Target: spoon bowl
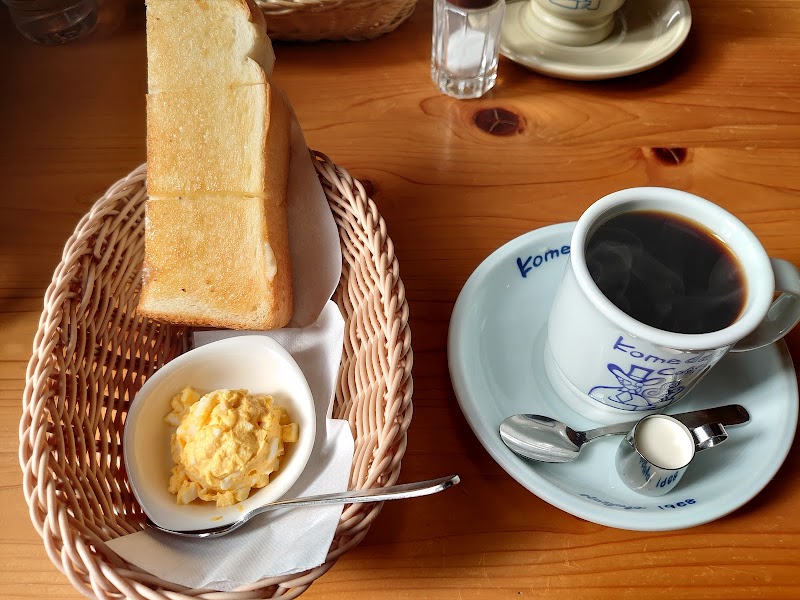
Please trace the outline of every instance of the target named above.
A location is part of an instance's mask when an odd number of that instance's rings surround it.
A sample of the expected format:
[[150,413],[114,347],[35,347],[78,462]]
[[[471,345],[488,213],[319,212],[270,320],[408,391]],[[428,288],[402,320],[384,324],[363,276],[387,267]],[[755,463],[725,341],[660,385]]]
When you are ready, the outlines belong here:
[[500,425],[500,435],[504,443],[514,452],[526,458],[543,462],[558,463],[571,461],[577,458],[583,446],[587,443],[600,437],[624,434],[632,428],[636,421],[622,423],[585,431],[576,431],[560,421],[542,415],[520,414],[506,418]]

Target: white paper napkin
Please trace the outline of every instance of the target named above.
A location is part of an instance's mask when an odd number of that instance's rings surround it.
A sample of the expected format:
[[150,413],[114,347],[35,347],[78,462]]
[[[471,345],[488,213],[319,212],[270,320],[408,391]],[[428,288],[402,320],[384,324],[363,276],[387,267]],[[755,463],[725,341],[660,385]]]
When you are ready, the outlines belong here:
[[[294,287],[294,317],[288,328],[265,332],[211,330],[194,332],[194,347],[226,337],[258,333],[274,338],[293,356],[307,378],[317,409],[317,432],[311,458],[300,478],[283,498],[291,498],[347,490],[355,446],[347,421],[331,419],[334,391],[343,349],[344,321],[338,308],[330,298],[341,276],[341,254],[337,229],[315,171],[296,117],[292,126],[292,144],[288,192],[288,212]],[[185,539],[149,529],[112,540],[107,545],[125,560],[165,580],[189,587],[229,591],[263,578],[300,572],[318,566],[325,560],[342,510],[342,505],[277,510],[255,517],[248,525],[228,535],[213,539]]]
[[293,116],[291,136],[291,154],[288,186],[287,190],[289,239],[293,273],[293,317],[289,327],[301,327],[314,323],[338,285],[341,274],[342,257],[338,230],[315,170],[298,120]]

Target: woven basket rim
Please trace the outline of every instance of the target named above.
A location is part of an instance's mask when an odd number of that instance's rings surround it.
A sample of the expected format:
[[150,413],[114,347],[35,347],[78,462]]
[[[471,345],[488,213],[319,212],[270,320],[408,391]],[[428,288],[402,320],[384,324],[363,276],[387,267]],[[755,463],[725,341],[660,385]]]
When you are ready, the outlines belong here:
[[[187,328],[166,326],[139,318],[125,310],[135,306],[141,260],[145,171],[145,164],[111,186],[80,221],[67,243],[48,290],[27,371],[21,420],[19,457],[23,475],[23,490],[33,523],[52,562],[82,594],[92,597],[175,598],[199,597],[201,590],[184,590],[125,563],[108,548],[103,540],[139,530],[143,517],[120,466],[121,430],[128,401],[157,365],[186,350]],[[339,229],[343,255],[343,273],[334,298],[346,319],[345,344],[336,392],[334,416],[347,419],[357,442],[349,489],[380,487],[394,484],[398,479],[412,413],[411,345],[407,302],[393,245],[376,206],[356,179],[322,153],[314,152],[313,163]],[[302,573],[265,579],[214,598],[297,597],[365,537],[382,504],[354,504],[344,509],[325,563]],[[107,343],[105,328],[114,328],[107,316],[112,314],[125,334]],[[104,354],[103,344],[128,355]],[[96,362],[85,351],[86,346],[101,354]],[[147,344],[134,347],[129,337]],[[78,472],[88,466],[100,471]],[[100,345],[89,334],[101,336]],[[94,440],[84,434],[94,430]]]
[[255,0],[266,18],[268,33],[273,40],[294,41],[346,40],[353,41],[373,39],[392,31],[409,18],[415,9],[417,0]]

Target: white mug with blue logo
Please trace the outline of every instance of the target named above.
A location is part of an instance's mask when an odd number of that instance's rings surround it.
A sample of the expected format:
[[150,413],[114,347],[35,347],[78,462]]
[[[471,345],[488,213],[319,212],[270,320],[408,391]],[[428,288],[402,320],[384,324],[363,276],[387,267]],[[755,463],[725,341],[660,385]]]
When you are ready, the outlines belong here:
[[[783,337],[800,319],[800,271],[790,262],[770,258],[757,238],[742,222],[716,204],[689,193],[668,188],[644,187],[617,191],[597,201],[579,218],[572,236],[570,259],[550,311],[544,361],[548,377],[558,395],[575,411],[597,422],[610,423],[634,414],[638,417],[658,412],[684,397],[728,351],[743,351],[765,346]],[[775,290],[783,292],[775,301]]]

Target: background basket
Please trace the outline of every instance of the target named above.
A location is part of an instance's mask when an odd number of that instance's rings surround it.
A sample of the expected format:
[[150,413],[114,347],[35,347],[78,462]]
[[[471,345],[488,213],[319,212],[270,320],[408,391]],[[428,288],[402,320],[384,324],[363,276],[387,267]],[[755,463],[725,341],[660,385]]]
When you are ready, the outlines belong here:
[[349,40],[354,41],[375,38],[395,29],[412,14],[417,0],[255,0],[266,17],[268,35],[274,40],[296,41]]
[[[360,542],[383,505],[356,504],[345,507],[325,563],[304,573],[262,580],[243,589],[225,594],[186,589],[163,581],[126,563],[106,547],[105,541],[143,528],[144,516],[128,484],[123,462],[122,437],[125,415],[139,387],[158,367],[187,349],[187,329],[141,319],[136,313],[144,248],[145,165],[111,187],[76,227],[48,289],[27,372],[20,429],[20,460],[23,472],[23,488],[33,524],[41,536],[50,559],[83,595],[101,598],[183,599],[211,597],[228,600],[297,596],[334,564],[338,557]],[[396,258],[382,218],[360,184],[322,154],[313,153],[313,161],[339,230],[343,255],[343,274],[334,297],[345,319],[345,340],[334,404],[334,417],[348,419],[355,439],[355,454],[349,489],[373,488],[394,484],[398,478],[412,412],[411,348],[407,305]]]

